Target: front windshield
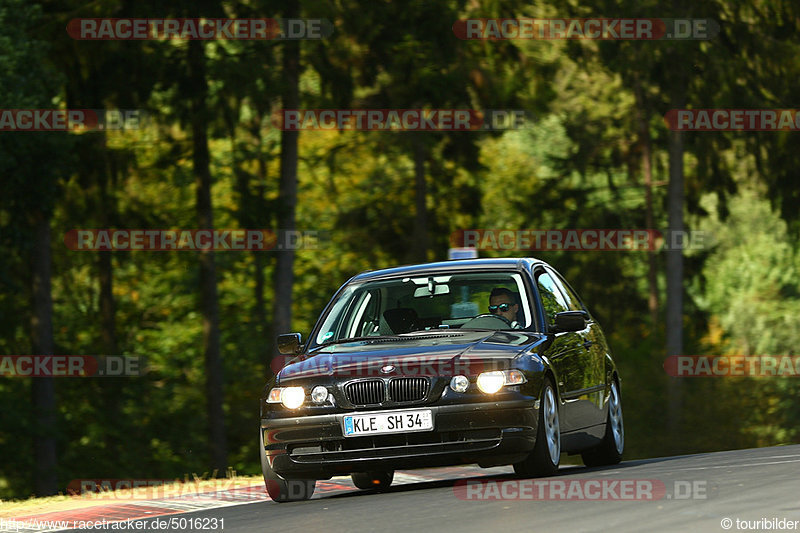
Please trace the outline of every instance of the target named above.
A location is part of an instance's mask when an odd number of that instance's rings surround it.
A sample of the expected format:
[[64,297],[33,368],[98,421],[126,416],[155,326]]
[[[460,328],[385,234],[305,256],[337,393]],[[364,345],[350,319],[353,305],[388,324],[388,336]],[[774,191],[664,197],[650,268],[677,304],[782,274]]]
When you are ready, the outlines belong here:
[[516,273],[473,273],[441,274],[398,278],[389,280],[369,281],[350,285],[337,298],[316,337],[316,344],[320,344],[364,338],[399,335],[423,331],[459,329],[511,330],[529,328],[532,324],[531,312],[528,303],[529,299],[520,275]]

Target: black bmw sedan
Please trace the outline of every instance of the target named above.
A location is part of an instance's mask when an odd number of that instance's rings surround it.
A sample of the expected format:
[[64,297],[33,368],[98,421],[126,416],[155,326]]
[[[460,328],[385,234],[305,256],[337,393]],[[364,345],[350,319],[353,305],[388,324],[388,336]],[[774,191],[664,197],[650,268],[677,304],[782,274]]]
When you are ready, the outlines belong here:
[[271,499],[281,502],[310,499],[317,480],[350,474],[356,487],[379,489],[390,486],[394,470],[476,463],[482,467],[512,465],[519,476],[547,476],[557,471],[562,453],[580,454],[587,466],[619,463],[625,445],[619,375],[601,328],[572,287],[549,265],[537,259],[478,259],[416,265],[363,273],[352,278],[334,295],[304,344],[298,333],[279,335],[278,348],[283,356],[275,379],[266,385],[261,402],[260,450],[264,477]]

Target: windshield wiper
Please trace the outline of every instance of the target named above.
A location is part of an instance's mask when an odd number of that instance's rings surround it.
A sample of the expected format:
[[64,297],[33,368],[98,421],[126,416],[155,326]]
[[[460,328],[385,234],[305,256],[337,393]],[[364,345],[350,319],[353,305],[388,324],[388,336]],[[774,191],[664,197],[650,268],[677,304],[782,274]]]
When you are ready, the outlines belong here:
[[361,342],[379,339],[392,339],[403,340],[403,337],[391,336],[387,336],[383,335],[381,336],[366,336],[347,338],[340,339],[328,341],[321,343],[320,346],[327,346],[337,344],[355,342]]

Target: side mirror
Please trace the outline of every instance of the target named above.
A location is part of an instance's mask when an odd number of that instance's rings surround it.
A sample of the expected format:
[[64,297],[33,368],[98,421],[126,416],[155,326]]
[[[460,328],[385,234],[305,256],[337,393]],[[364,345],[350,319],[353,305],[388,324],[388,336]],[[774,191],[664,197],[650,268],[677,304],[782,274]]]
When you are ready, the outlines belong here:
[[277,336],[277,348],[279,353],[283,355],[294,355],[299,353],[301,345],[301,333],[289,333],[287,334],[282,334]]
[[553,333],[564,332],[571,332],[580,331],[586,328],[588,317],[584,311],[563,311],[565,312],[560,312],[555,315],[555,323],[552,329]]

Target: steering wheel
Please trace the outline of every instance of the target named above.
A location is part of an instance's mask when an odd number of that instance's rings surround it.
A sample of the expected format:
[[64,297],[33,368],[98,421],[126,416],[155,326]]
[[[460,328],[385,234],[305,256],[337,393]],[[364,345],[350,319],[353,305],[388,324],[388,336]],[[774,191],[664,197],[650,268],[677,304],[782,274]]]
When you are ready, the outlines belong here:
[[[496,319],[501,321],[507,325],[510,329],[512,327],[512,323],[506,318],[504,316],[487,313],[481,314],[474,317],[462,325],[461,328],[465,329],[469,329],[472,322],[481,320],[482,319]],[[491,329],[490,327],[486,329]]]

